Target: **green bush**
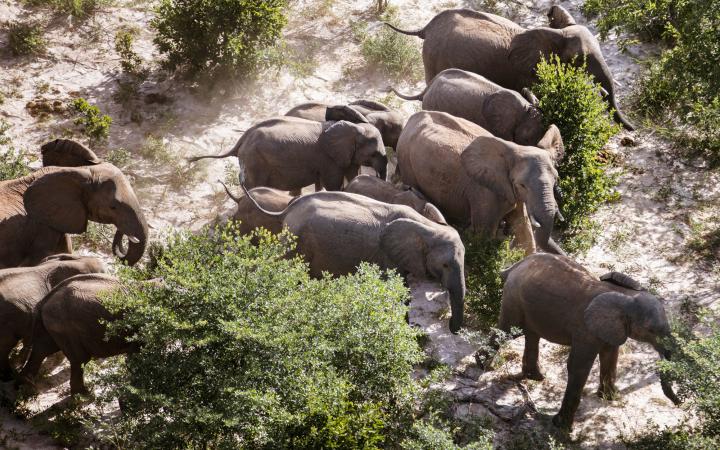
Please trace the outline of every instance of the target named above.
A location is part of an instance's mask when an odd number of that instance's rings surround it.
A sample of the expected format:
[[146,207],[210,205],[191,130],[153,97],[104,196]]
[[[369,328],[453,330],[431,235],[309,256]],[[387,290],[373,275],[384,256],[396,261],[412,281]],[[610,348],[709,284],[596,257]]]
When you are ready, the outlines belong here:
[[720,3],[716,0],[590,0],[586,10],[599,16],[598,25],[605,34],[612,29],[637,33],[646,40],[662,40],[665,46],[659,58],[649,60],[649,68],[642,78],[635,96],[636,110],[651,119],[663,122],[670,122],[673,126],[663,126],[663,132],[678,141],[679,147],[689,149],[691,155],[699,155],[707,159],[711,166],[720,167],[720,67],[716,62],[720,57]]
[[15,179],[29,174],[30,170],[27,164],[25,152],[16,150],[12,145],[11,138],[5,134],[10,128],[10,124],[3,119],[0,119],[0,181]]
[[145,74],[145,70],[143,67],[143,62],[139,55],[132,49],[137,31],[132,29],[124,29],[116,32],[115,37],[115,50],[121,58],[120,64],[123,72],[126,74],[136,78],[144,78]]
[[[407,291],[398,275],[382,273],[370,265],[362,265],[356,274],[338,278],[310,279],[307,266],[298,258],[284,258],[294,245],[288,233],[277,236],[261,231],[259,246],[250,245],[251,236],[238,237],[231,227],[198,234],[181,232],[171,237],[153,269],[126,269],[122,277],[128,291],[106,300],[106,306],[124,317],[112,325],[113,330],[131,329],[143,344],[140,352],[128,357],[124,367],[98,373],[108,397],[125,399],[123,412],[115,425],[127,439],[128,448],[372,448],[395,445],[411,417],[414,391],[411,367],[421,359],[415,332],[405,321]],[[162,282],[145,284],[139,282],[148,276],[161,277]]]
[[107,139],[109,135],[109,129],[113,119],[110,116],[102,114],[98,107],[90,104],[83,98],[78,98],[73,101],[71,105],[74,110],[79,116],[75,119],[75,123],[83,128],[83,134],[96,141],[102,141]]
[[584,65],[580,67],[562,63],[558,57],[553,55],[549,60],[542,59],[537,67],[538,83],[533,86],[533,91],[540,101],[539,106],[542,111],[545,125],[555,124],[561,132],[565,148],[565,156],[558,165],[559,185],[563,195],[563,200],[560,205],[565,221],[558,223],[558,228],[563,231],[567,240],[593,227],[589,215],[596,211],[602,204],[618,198],[618,194],[614,189],[616,182],[615,178],[607,174],[608,163],[600,157],[603,148],[607,143],[610,137],[619,131],[620,127],[614,123],[605,103],[598,93],[599,86],[586,71]]
[[[422,59],[418,46],[412,37],[394,31],[383,25],[376,33],[370,34],[364,28],[356,30],[356,35],[361,39],[361,52],[368,66],[382,72],[387,76],[398,80],[409,78],[415,80],[422,78]],[[389,22],[395,22],[394,14],[390,12],[383,15],[383,20]]]
[[42,27],[36,23],[15,21],[8,23],[6,27],[8,35],[8,47],[14,56],[34,55],[43,53],[46,48],[47,42],[44,37]]
[[51,8],[61,14],[66,14],[81,19],[86,18],[95,13],[98,8],[111,2],[111,0],[26,0],[27,3],[33,6],[42,6]]
[[225,75],[242,78],[250,77],[255,71],[264,67],[268,62],[264,57],[264,51],[270,47],[277,41],[286,22],[283,10],[286,5],[286,0],[162,0],[156,10],[156,18],[151,22],[157,33],[154,41],[160,53],[167,57],[165,64],[169,70],[184,69],[190,77],[203,73],[214,75]]

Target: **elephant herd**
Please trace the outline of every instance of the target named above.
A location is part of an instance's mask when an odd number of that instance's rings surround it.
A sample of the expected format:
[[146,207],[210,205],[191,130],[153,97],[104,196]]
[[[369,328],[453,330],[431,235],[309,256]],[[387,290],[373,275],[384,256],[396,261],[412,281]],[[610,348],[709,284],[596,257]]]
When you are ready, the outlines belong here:
[[[437,281],[448,291],[451,311],[449,330],[456,334],[463,326],[465,287],[465,249],[457,229],[469,228],[487,237],[497,237],[509,228],[528,257],[503,273],[505,284],[498,329],[507,332],[518,326],[525,336],[524,377],[542,379],[538,358],[539,338],[572,347],[568,361],[568,385],[555,424],[569,429],[592,365],[599,354],[601,366],[599,395],[614,396],[618,348],[629,337],[652,344],[664,358],[671,356],[661,339],[670,333],[661,301],[624,275],[613,272],[599,279],[566,256],[550,235],[559,215],[557,163],[563,159],[563,141],[557,126],[543,127],[542,112],[529,89],[534,80],[533,69],[541,55],[558,54],[563,61],[587,60],[587,69],[602,86],[610,107],[617,108],[612,77],[594,36],[557,5],[548,12],[551,27],[526,30],[501,17],[465,9],[442,11],[421,30],[400,32],[421,37],[427,86],[421,94],[401,98],[422,101],[423,110],[408,118],[382,104],[366,100],[340,105],[306,102],[283,115],[256,122],[225,154],[200,156],[189,159],[238,157],[243,197],[226,190],[238,206],[233,218],[244,235],[259,226],[276,233],[286,227],[297,236],[297,252],[305,258],[313,276],[349,274],[363,261],[406,275]],[[81,367],[92,358],[135,351],[138,345],[119,338],[104,339],[104,322],[113,319],[98,299],[99,292],[120,288],[98,259],[74,256],[69,235],[85,232],[88,221],[116,225],[112,251],[127,265],[140,261],[148,240],[148,226],[132,187],[121,171],[75,141],[59,139],[41,146],[44,167],[23,178],[0,182],[0,379],[32,383],[44,358],[61,350],[71,363],[71,393],[86,393]],[[20,373],[16,375],[8,357],[20,340],[29,351]],[[393,149],[400,183],[388,182],[388,147]],[[488,368],[493,355],[478,351],[477,362]],[[628,129],[633,127],[618,111],[614,117]],[[678,400],[663,380],[663,391],[674,401]],[[495,349],[501,344],[499,333],[490,338]],[[372,170],[374,175],[360,174],[362,166]],[[316,192],[301,194],[310,184]]]

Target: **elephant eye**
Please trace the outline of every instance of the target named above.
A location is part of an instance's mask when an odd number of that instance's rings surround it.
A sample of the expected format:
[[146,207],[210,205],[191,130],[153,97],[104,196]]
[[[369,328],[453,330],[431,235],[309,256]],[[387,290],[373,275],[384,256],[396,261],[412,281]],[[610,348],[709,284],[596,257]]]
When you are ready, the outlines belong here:
[[447,269],[449,268],[449,264],[447,263],[443,263],[443,268]]

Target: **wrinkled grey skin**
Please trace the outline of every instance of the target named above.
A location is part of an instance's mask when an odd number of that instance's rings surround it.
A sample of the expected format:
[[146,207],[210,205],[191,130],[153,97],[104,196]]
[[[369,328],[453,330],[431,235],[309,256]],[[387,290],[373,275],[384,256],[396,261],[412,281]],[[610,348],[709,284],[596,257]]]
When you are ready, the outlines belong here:
[[366,122],[376,127],[380,132],[385,146],[395,148],[404,124],[404,117],[399,113],[392,110],[382,103],[368,100],[359,100],[346,105],[333,105],[325,103],[313,102],[306,103],[296,106],[284,115],[298,117],[321,122],[327,120],[345,120],[356,123]]
[[[590,371],[596,358],[600,356],[600,382],[597,394],[603,398],[613,398],[619,393],[615,385],[619,348],[629,337],[652,345],[665,359],[671,355],[659,340],[670,336],[670,328],[662,303],[646,290],[639,290],[639,284],[622,273],[610,273],[598,279],[570,258],[546,254],[536,254],[526,258],[503,273],[505,281],[498,329],[509,333],[512,326],[521,328],[526,339],[522,367],[524,377],[536,380],[544,379],[538,363],[538,347],[540,338],[562,345],[571,346],[568,362],[568,380],[561,408],[552,421],[558,427],[570,429]],[[667,381],[661,380],[665,394],[675,403],[680,403]],[[480,354],[478,358],[488,363],[487,354]],[[498,347],[498,340],[492,338],[493,347]]]
[[101,164],[103,161],[96,156],[95,153],[86,146],[74,140],[62,139],[56,139],[56,140],[48,142],[41,146],[42,162],[45,167],[51,166],[76,167]]
[[616,101],[613,76],[604,58],[598,41],[585,26],[572,25],[559,29],[544,27],[527,30],[500,16],[466,9],[450,9],[437,14],[423,29],[415,31],[405,31],[386,23],[396,31],[424,39],[423,54],[426,82],[430,82],[438,73],[449,68],[457,68],[477,73],[506,88],[520,92],[523,88],[530,87],[537,81],[535,68],[541,57],[547,58],[552,54],[558,55],[563,62],[579,64],[587,60],[587,70],[608,93],[609,106],[615,109],[615,120],[631,131],[635,127],[622,115]]
[[[266,214],[258,209],[248,196],[242,196],[238,197],[232,194],[228,188],[223,184],[229,197],[237,203],[237,209],[232,219],[240,223],[238,231],[244,235],[249,234],[257,228],[263,227],[274,234],[279,234],[282,230],[282,221],[279,217]],[[280,211],[286,208],[287,206],[294,197],[286,192],[271,188],[260,187],[249,190],[252,197],[262,208],[271,211]],[[371,178],[379,180],[376,176]]]
[[112,276],[100,274],[76,275],[64,281],[53,289],[38,305],[38,316],[35,321],[30,356],[20,375],[21,380],[31,383],[36,376],[44,359],[58,351],[62,351],[71,364],[70,386],[72,395],[89,393],[83,379],[83,366],[93,358],[103,358],[137,351],[137,344],[127,342],[124,338],[116,336],[106,339],[106,323],[116,319],[102,305],[99,295],[119,288],[119,282]]
[[205,158],[224,158],[234,155],[238,157],[246,186],[250,188],[262,186],[291,191],[298,195],[303,187],[314,184],[316,189],[341,190],[345,175],[349,172],[357,173],[361,165],[371,166],[384,180],[387,169],[387,159],[384,146],[379,131],[368,123],[353,123],[346,121],[333,121],[319,122],[295,117],[281,116],[260,122],[247,130],[230,151],[217,156],[209,155],[190,158],[190,163]]
[[457,231],[451,227],[433,222],[407,206],[383,203],[358,194],[339,192],[317,192],[297,198],[291,202],[285,210],[267,213],[281,218],[283,223],[297,238],[297,250],[309,262],[311,276],[320,277],[324,270],[337,276],[353,273],[361,262],[375,263],[382,269],[395,268],[403,276],[410,274],[420,278],[437,280],[449,293],[452,315],[448,326],[454,334],[462,327],[463,319],[465,287],[464,274],[464,247]]
[[[438,111],[421,111],[410,117],[400,138],[397,152],[402,181],[422,192],[424,196],[442,211],[446,219],[462,226],[469,222],[473,230],[489,237],[494,237],[502,220],[506,219],[514,231],[519,246],[529,254],[534,252],[536,245],[543,250],[558,253],[563,252],[550,238],[558,208],[553,190],[557,180],[556,162],[562,158],[562,141],[554,125],[537,146],[522,146],[496,137],[481,127],[467,120]],[[537,227],[534,238],[531,224]]]
[[[418,191],[408,186],[404,186],[400,189],[387,181],[368,175],[360,175],[352,180],[344,189],[345,192],[359,194],[383,202],[388,203],[405,205],[410,207],[432,221],[442,224],[447,224],[441,212]],[[266,208],[264,209],[277,210],[272,208]]]
[[421,100],[423,111],[442,111],[471,121],[484,128],[497,137],[523,145],[537,145],[545,133],[540,110],[516,91],[504,88],[480,75],[459,69],[446,69],[438,74],[419,95],[407,96],[394,91],[400,97],[407,100]]
[[64,280],[78,274],[99,273],[105,272],[105,267],[101,260],[95,258],[62,254],[48,257],[38,265],[33,267],[14,268],[0,270],[0,381],[9,381],[12,377],[12,371],[9,360],[9,354],[22,339],[24,346],[28,346],[32,339],[33,317],[35,313],[37,304],[49,293],[52,288]]
[[[148,237],[148,227],[136,196],[128,180],[118,168],[108,163],[78,167],[47,167],[21,178],[0,182],[0,268],[35,265],[45,257],[55,254],[73,252],[69,234],[85,233],[88,221],[115,225],[116,231],[112,246],[113,252],[130,266],[137,263],[143,255]],[[129,239],[128,249],[123,248],[123,236]]]
[[553,5],[549,10],[547,14],[548,19],[550,27],[556,29],[560,29],[568,27],[573,25],[577,25],[575,20],[567,10],[563,7],[559,5]]

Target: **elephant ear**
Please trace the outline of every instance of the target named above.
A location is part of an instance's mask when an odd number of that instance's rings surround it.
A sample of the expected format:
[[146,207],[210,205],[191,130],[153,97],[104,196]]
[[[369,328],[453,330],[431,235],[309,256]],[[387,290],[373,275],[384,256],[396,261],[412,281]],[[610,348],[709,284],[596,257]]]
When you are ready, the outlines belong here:
[[439,224],[448,225],[444,217],[438,208],[434,204],[427,202],[424,207],[422,214],[427,218]]
[[587,328],[593,335],[608,345],[613,346],[620,346],[627,340],[629,333],[629,323],[626,311],[627,307],[633,300],[631,297],[615,292],[607,292],[594,297],[590,304],[584,311],[584,321]]
[[98,158],[96,154],[86,146],[74,140],[62,139],[57,139],[41,146],[41,150],[43,166],[54,166],[73,167],[89,165],[94,165],[102,163],[102,160]]
[[344,120],[333,123],[323,131],[320,137],[319,143],[322,150],[340,167],[344,168],[350,166],[356,149],[356,141],[359,131],[357,125]]
[[612,283],[619,286],[638,291],[642,291],[643,289],[642,285],[639,282],[627,275],[619,272],[612,271],[601,276],[600,279],[602,281]]
[[89,170],[77,168],[64,168],[40,175],[27,189],[24,195],[24,205],[29,218],[63,233],[78,234],[86,231],[88,216],[87,208],[83,200],[85,191],[91,186],[92,175]]
[[490,129],[495,136],[505,139],[512,139],[512,132],[515,127],[516,121],[516,110],[519,99],[513,91],[506,90],[502,90],[491,95],[486,101],[484,105],[485,116]]
[[384,111],[388,112],[391,111],[387,106],[381,103],[375,101],[367,100],[360,100],[349,103],[350,106],[356,105],[369,109],[377,111]]
[[556,125],[552,124],[538,143],[537,147],[547,150],[556,166],[561,161],[564,156],[564,145],[560,131]]
[[515,67],[524,71],[534,71],[537,64],[540,60],[541,56],[548,58],[551,53],[560,54],[564,39],[562,31],[549,28],[536,28],[519,34],[514,37],[511,42],[508,58]]
[[517,150],[515,144],[492,136],[480,136],[473,141],[461,154],[462,165],[467,174],[477,183],[489,189],[494,193],[502,197],[511,204],[515,204],[516,200],[512,183],[510,177],[510,172]]
[[402,272],[407,272],[421,278],[427,276],[425,263],[427,251],[427,246],[424,238],[427,228],[422,224],[411,219],[401,218],[393,221],[388,224],[382,232],[380,238],[380,245],[393,264],[397,268]]
[[326,111],[325,121],[341,121],[343,120],[355,123],[368,123],[367,118],[357,109],[347,105],[337,105],[333,106],[329,106]]

